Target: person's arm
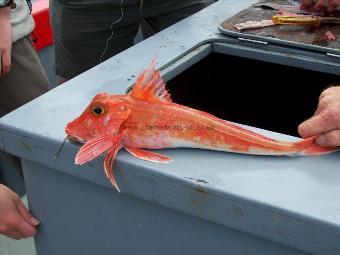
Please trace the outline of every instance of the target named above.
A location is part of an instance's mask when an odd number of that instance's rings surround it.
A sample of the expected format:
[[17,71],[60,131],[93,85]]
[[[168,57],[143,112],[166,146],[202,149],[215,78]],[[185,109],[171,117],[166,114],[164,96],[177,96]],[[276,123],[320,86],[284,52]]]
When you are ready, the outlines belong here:
[[32,237],[36,234],[36,227],[39,223],[39,221],[33,217],[28,210],[21,201],[19,196],[4,185],[0,183],[0,233],[8,237],[19,240],[23,238]]
[[316,141],[319,145],[326,146],[340,146],[340,86],[338,86],[329,88],[322,92],[319,99],[319,103],[316,111],[313,117],[300,124],[298,129],[300,134],[303,138],[311,137],[316,135],[319,136]]
[[0,59],[1,63],[0,76],[5,75],[10,71],[11,63],[11,58],[12,36],[12,28],[10,23],[10,19],[11,7],[9,6],[7,7],[0,8],[0,29],[1,33],[0,40]]
[[340,9],[340,0],[318,0],[315,2],[312,0],[301,0],[301,8],[304,9],[309,9],[314,10],[318,12],[326,11],[330,13]]

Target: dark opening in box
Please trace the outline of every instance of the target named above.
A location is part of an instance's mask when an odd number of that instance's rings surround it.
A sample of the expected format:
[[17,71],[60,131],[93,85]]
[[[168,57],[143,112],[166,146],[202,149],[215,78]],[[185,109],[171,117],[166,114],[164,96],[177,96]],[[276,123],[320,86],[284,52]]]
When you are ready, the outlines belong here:
[[331,85],[340,84],[339,76],[259,61],[216,53],[212,53],[177,76],[167,82],[167,87],[175,102],[197,109],[205,111],[223,119],[290,135],[298,136],[297,127],[302,121],[313,115],[318,103],[318,98],[323,89]]

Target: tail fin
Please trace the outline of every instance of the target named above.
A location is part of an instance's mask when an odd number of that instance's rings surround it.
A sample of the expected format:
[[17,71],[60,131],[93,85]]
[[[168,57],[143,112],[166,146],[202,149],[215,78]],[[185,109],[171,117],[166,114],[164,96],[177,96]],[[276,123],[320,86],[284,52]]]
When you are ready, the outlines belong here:
[[326,154],[339,150],[340,148],[336,147],[327,146],[321,146],[315,143],[315,140],[317,136],[313,136],[313,137],[308,138],[294,143],[295,146],[299,148],[301,148],[302,153],[301,154],[306,156],[319,155]]

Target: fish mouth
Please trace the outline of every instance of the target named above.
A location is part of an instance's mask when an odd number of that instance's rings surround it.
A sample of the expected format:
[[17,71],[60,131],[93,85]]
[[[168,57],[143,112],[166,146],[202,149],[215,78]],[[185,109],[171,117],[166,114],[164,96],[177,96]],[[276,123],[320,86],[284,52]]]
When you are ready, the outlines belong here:
[[71,142],[76,142],[85,143],[86,141],[86,140],[82,138],[79,134],[73,131],[69,130],[65,130],[65,131],[67,135],[67,139]]
[[84,139],[81,139],[77,137],[71,136],[68,135],[67,138],[70,142],[75,143],[85,143]]

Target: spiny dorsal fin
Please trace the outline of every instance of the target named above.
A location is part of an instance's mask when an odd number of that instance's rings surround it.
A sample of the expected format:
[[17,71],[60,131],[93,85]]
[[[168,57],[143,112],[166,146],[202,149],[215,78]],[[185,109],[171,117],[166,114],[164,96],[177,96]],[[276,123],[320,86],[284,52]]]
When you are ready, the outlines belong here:
[[143,100],[154,103],[166,103],[172,102],[170,95],[165,88],[165,84],[163,80],[160,75],[159,71],[155,69],[156,60],[154,58],[150,65],[147,69],[142,71],[138,77],[134,87],[131,92],[131,96],[137,99]]

